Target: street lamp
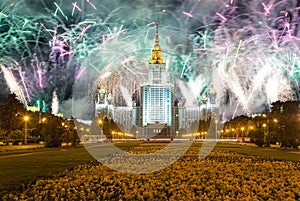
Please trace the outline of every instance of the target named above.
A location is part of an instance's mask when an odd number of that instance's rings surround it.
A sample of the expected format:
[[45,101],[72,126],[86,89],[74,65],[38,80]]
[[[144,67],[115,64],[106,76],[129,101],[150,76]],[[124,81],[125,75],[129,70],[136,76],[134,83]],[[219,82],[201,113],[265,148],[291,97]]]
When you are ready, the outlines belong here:
[[219,131],[221,132],[221,135],[223,139],[224,137],[224,130]]
[[248,134],[254,130],[254,127],[253,126],[249,126],[249,128],[247,132],[248,137],[250,135]]
[[206,95],[206,91],[202,96],[201,100],[204,105],[206,105],[205,108],[205,122],[207,119],[207,104],[208,100]]
[[98,121],[98,123],[100,126],[100,130],[101,140],[103,140],[103,134],[102,136],[103,132],[102,128],[103,122],[100,118]]
[[266,134],[265,129],[267,125],[265,122],[262,126],[263,126],[264,130],[264,143],[266,143]]
[[24,130],[25,134],[24,144],[27,144],[27,122],[29,121],[29,117],[28,116],[24,116],[25,126]]
[[218,138],[218,119],[216,117],[215,122],[216,136],[215,137],[217,141]]
[[243,137],[243,133],[245,129],[244,127],[241,128],[242,132],[242,139]]
[[138,139],[139,138],[138,133],[139,135],[139,131],[138,130],[134,131],[136,132],[136,139]]
[[[225,130],[226,136],[226,138],[230,138],[229,133],[229,129],[227,129]],[[227,137],[227,135],[228,135],[228,136]]]

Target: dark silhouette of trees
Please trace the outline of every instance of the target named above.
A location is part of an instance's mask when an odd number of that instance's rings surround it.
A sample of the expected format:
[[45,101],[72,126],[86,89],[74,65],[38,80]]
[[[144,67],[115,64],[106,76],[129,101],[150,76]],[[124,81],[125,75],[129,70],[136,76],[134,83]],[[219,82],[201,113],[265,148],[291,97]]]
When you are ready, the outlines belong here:
[[300,103],[296,101],[291,101],[283,102],[277,101],[272,104],[271,111],[267,113],[251,118],[245,116],[241,116],[234,119],[225,123],[224,127],[225,135],[227,129],[230,133],[232,128],[234,129],[234,132],[240,134],[241,132],[240,130],[243,126],[244,130],[245,136],[249,136],[251,141],[259,146],[268,146],[271,144],[279,143],[283,147],[289,147],[297,149],[299,145],[300,133]]
[[72,116],[68,124],[68,133],[70,137],[69,140],[72,144],[72,146],[75,146],[77,142],[78,140],[79,142],[79,137],[77,131],[75,127],[75,125],[73,117]]
[[16,95],[14,93],[10,94],[9,94],[7,98],[5,98],[0,106],[0,115],[1,119],[0,123],[0,127],[4,130],[6,137],[11,137],[12,131],[19,129],[22,129],[24,123],[23,118],[26,112],[24,105],[18,100]]
[[[270,116],[273,120],[269,121],[274,125],[270,127],[271,129],[271,134],[274,133],[272,137],[279,141],[281,143],[281,147],[291,147],[296,148],[299,146],[300,132],[300,103],[296,101],[293,101],[283,102],[278,101],[272,104],[272,111],[270,112]],[[277,119],[275,123],[273,119]]]
[[44,136],[45,140],[45,146],[48,147],[58,147],[61,145],[62,141],[62,137],[64,130],[63,125],[62,127],[62,122],[59,118],[55,117],[50,117],[50,118],[43,128],[42,127],[41,134]]
[[208,132],[209,127],[211,119],[210,121],[210,117],[208,120],[199,120],[198,132],[200,133],[203,132]]
[[73,120],[69,121],[60,117],[58,117],[48,113],[34,112],[26,111],[25,107],[17,98],[16,94],[11,94],[3,100],[0,106],[0,138],[3,140],[9,141],[17,143],[17,142],[24,141],[25,137],[25,122],[24,117],[28,116],[27,126],[28,142],[31,143],[35,143],[41,141],[45,141],[46,147],[57,147],[61,146],[61,142],[64,140],[67,142],[72,142],[73,145],[75,145],[78,137]]

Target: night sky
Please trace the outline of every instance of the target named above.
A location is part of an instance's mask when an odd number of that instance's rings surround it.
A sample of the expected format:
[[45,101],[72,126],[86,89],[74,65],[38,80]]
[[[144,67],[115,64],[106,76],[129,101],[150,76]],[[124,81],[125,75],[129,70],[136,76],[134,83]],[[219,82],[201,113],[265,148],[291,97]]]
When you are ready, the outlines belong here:
[[[79,1],[63,0],[50,1],[44,0],[3,0],[0,4],[0,62],[1,68],[0,75],[1,83],[0,99],[4,97],[10,92],[15,92],[21,101],[29,105],[33,105],[37,99],[46,100],[50,112],[53,99],[53,92],[57,94],[60,105],[60,111],[70,116],[71,101],[76,78],[84,66],[90,68],[89,63],[96,63],[100,74],[102,69],[106,69],[108,60],[115,60],[119,63],[118,48],[122,51],[127,50],[127,55],[141,47],[136,44],[144,41],[146,49],[151,49],[154,36],[152,22],[160,20],[161,38],[161,45],[172,50],[169,57],[173,69],[179,80],[183,81],[196,97],[201,94],[210,83],[214,83],[218,94],[219,103],[233,112],[239,104],[238,113],[260,112],[258,108],[267,105],[276,100],[293,100],[299,97],[299,32],[299,3],[293,0],[277,1],[254,1],[188,0],[184,1],[174,0],[147,1],[143,0],[117,0],[109,1],[83,0]],[[112,48],[104,50],[113,52],[108,56],[104,58],[105,53],[102,49],[104,45]],[[125,41],[132,44],[125,47],[121,45]],[[96,50],[100,54],[91,60],[91,55],[95,55]],[[259,84],[255,85],[252,80],[261,80]],[[143,39],[148,30],[150,35]],[[221,83],[214,82],[221,79]],[[117,71],[114,67],[111,71]]]

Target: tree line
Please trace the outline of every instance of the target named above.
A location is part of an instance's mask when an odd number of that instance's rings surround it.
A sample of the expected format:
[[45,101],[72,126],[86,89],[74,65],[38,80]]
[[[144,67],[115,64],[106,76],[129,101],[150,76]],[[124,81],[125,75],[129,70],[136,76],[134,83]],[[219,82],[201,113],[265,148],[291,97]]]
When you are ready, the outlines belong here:
[[[16,95],[12,93],[8,95],[8,97],[3,100],[0,106],[0,141],[8,143],[16,144],[23,143],[35,143],[44,142],[46,147],[59,147],[63,143],[75,145],[78,140],[78,136],[75,128],[74,121],[65,119],[61,117],[55,116],[49,113],[33,112],[27,111],[24,105],[18,100]],[[26,133],[28,135],[25,137]]]
[[[15,94],[11,94],[1,102],[0,108],[0,141],[8,142],[16,144],[20,143],[25,143],[25,128],[28,135],[27,143],[34,143],[45,142],[45,147],[59,147],[63,143],[75,145],[79,140],[76,127],[73,119],[69,120],[47,113],[35,112],[27,111],[25,107],[17,98]],[[298,148],[300,136],[300,103],[295,101],[282,102],[278,101],[272,104],[271,111],[266,113],[250,117],[246,116],[240,116],[224,123],[223,129],[218,131],[220,138],[250,138],[250,141],[260,146],[269,146],[272,144],[278,144],[282,147],[287,147]],[[122,131],[112,119],[103,118],[99,124],[99,119],[93,121],[91,127],[76,121],[76,125],[80,127],[89,134],[98,134],[100,129],[92,129],[100,126],[107,139],[113,139],[113,132],[118,133]],[[210,122],[210,118],[206,120],[200,120],[198,124],[198,132],[203,138],[208,131]],[[28,116],[28,120],[24,119]],[[197,122],[194,122],[196,127]]]
[[[255,115],[250,117],[246,116],[239,116],[231,120],[224,123],[223,129],[219,131],[220,138],[237,138],[241,139],[246,138],[250,138],[250,142],[254,143],[259,146],[269,146],[272,144],[277,144],[285,148],[289,147],[298,149],[300,137],[300,103],[296,101],[290,101],[284,102],[276,101],[271,106],[271,111],[263,114]],[[207,121],[200,121],[198,131],[199,132],[207,131],[209,127],[210,119]]]

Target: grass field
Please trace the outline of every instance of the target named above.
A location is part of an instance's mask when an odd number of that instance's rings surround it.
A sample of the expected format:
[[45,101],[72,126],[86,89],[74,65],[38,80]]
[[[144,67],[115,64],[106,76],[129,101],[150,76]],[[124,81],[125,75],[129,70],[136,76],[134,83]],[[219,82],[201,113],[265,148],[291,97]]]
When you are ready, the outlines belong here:
[[43,149],[32,151],[20,151],[13,153],[11,152],[5,155],[3,153],[0,157],[0,192],[3,193],[8,192],[14,190],[22,190],[29,184],[33,182],[37,179],[43,177],[48,177],[58,172],[75,167],[77,165],[91,161],[93,159],[85,149],[83,147],[79,148],[59,149]]
[[[13,151],[0,154],[0,195],[12,191],[21,191],[25,189],[27,185],[34,182],[40,178],[47,178],[52,176],[67,169],[71,169],[77,166],[94,160],[92,156],[86,151],[84,147],[74,147],[76,148],[59,149],[61,148],[49,149],[42,149],[17,151],[13,152]],[[244,154],[250,154],[257,155],[268,158],[274,158],[280,160],[286,160],[300,162],[300,156],[299,151],[290,151],[266,148],[259,148],[236,144],[221,143],[214,148],[220,150],[227,150]],[[118,146],[122,149],[126,150],[132,146],[137,146],[141,142],[133,143],[118,143]],[[194,143],[194,146],[201,146],[201,143]]]
[[267,158],[273,158],[279,160],[285,160],[289,161],[300,162],[300,151],[294,150],[295,151],[290,150],[271,148],[262,148],[251,146],[244,145],[223,143],[224,144],[218,144],[217,148],[215,149],[220,149],[237,152],[243,154],[247,154],[256,155]]
[[38,144],[31,144],[27,145],[14,145],[4,146],[0,146],[0,156],[4,154],[6,154],[10,152],[22,151],[26,151],[40,149],[44,148],[44,145]]

